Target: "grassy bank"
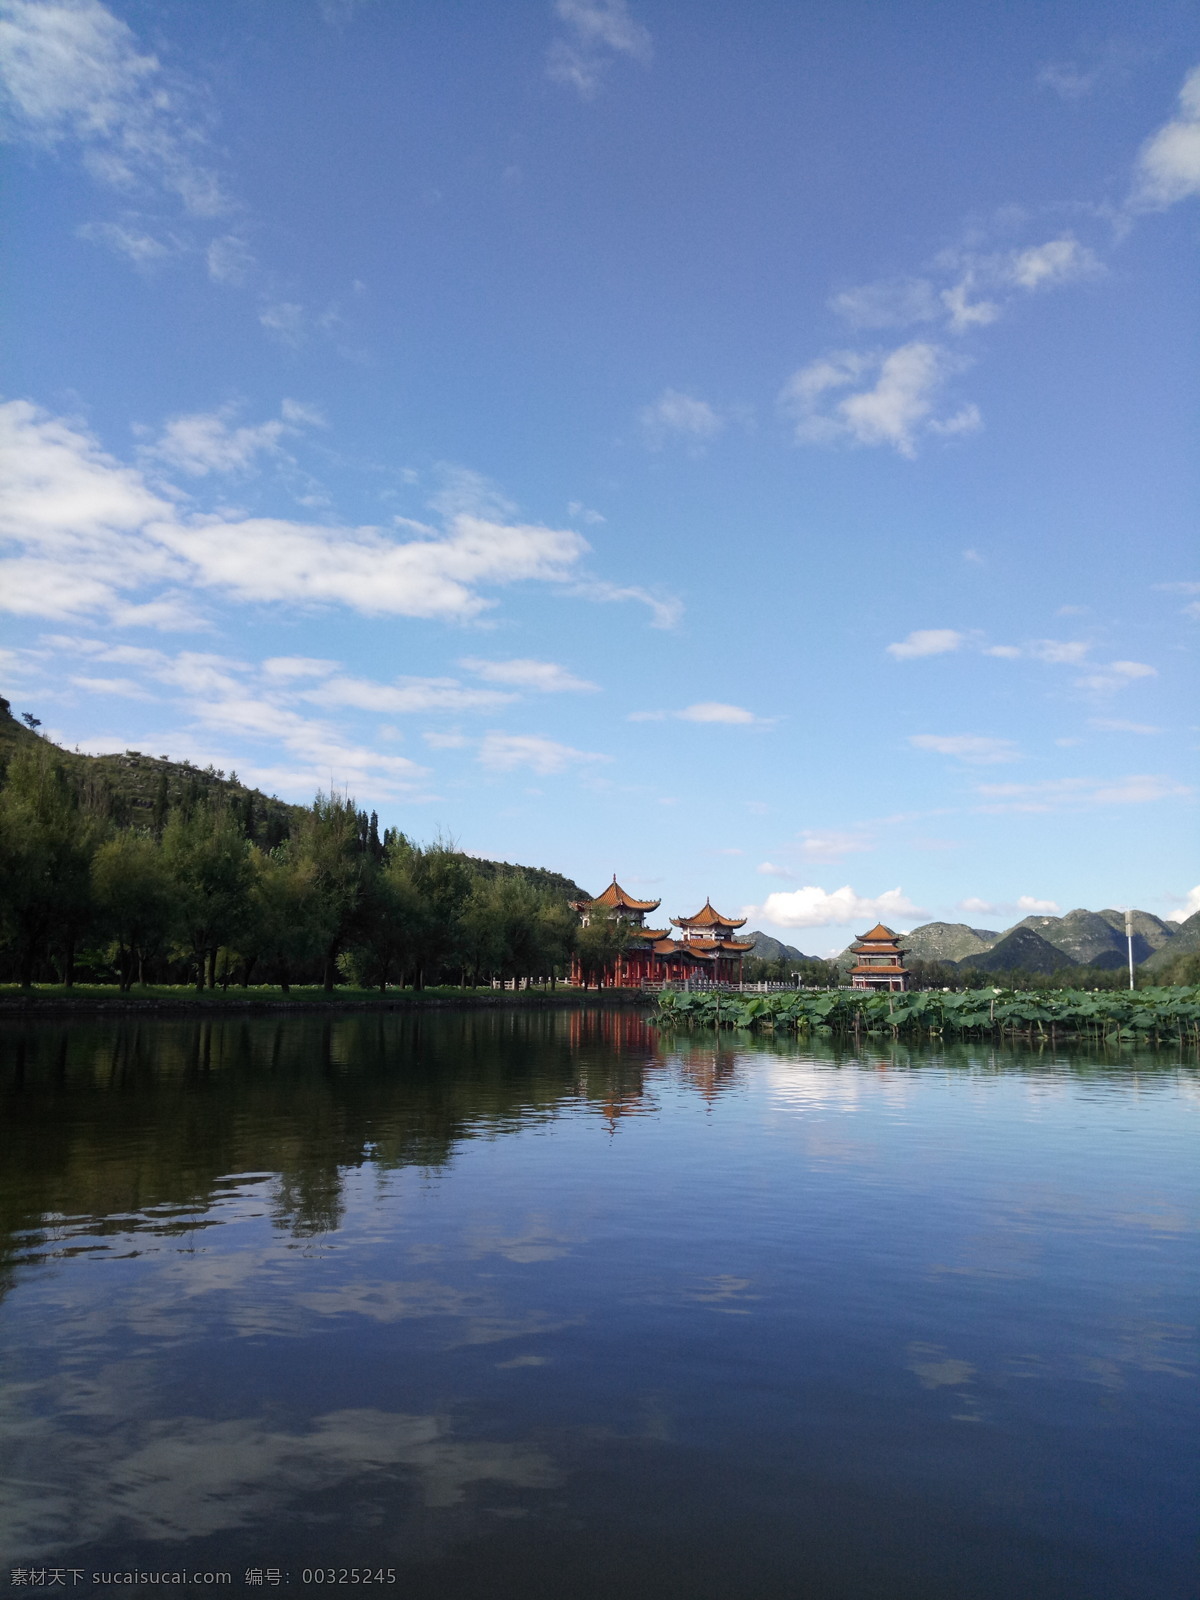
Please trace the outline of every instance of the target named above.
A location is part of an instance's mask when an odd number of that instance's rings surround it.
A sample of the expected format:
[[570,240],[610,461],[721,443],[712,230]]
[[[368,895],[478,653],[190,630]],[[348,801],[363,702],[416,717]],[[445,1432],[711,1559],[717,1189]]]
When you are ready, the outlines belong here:
[[566,985],[533,987],[522,991],[438,986],[421,990],[338,987],[329,992],[318,986],[292,986],[288,992],[268,986],[197,991],[193,986],[145,985],[123,992],[115,985],[36,985],[24,989],[14,984],[1,984],[0,989],[0,1016],[13,1015],[111,1012],[186,1012],[396,1010],[445,1007],[470,1008],[577,1006],[627,1007],[648,1004],[646,995],[634,990],[584,990]]

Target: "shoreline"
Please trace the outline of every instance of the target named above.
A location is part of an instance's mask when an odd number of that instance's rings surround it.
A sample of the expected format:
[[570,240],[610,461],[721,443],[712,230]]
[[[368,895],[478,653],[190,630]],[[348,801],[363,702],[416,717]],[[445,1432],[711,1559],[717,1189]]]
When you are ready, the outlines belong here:
[[651,1006],[655,997],[637,989],[582,990],[565,987],[554,990],[399,991],[382,994],[360,991],[350,994],[302,992],[288,995],[222,991],[165,996],[161,994],[50,994],[26,993],[0,994],[0,1019],[64,1015],[105,1014],[197,1015],[204,1014],[389,1012],[440,1009],[581,1009],[587,1007],[622,1009]]

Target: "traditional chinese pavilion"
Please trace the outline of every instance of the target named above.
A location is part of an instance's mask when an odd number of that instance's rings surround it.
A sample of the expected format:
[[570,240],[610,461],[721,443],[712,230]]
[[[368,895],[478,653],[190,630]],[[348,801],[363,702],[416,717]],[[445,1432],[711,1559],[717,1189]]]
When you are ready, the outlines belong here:
[[902,991],[908,988],[909,974],[902,962],[903,951],[899,943],[899,936],[881,923],[859,938],[850,948],[856,961],[851,970],[851,988],[856,989],[893,991]]
[[[641,901],[628,894],[614,879],[601,895],[592,900],[571,902],[585,928],[596,914],[611,916],[625,924],[625,947],[599,978],[604,987],[633,987],[684,983],[699,979],[715,983],[740,983],[743,954],[753,948],[753,941],[737,941],[732,935],[746,920],[724,918],[708,903],[694,916],[670,920],[681,931],[682,939],[672,939],[668,929],[646,928],[646,915],[657,910],[662,901]],[[578,957],[573,962],[571,981],[580,985],[587,981]]]

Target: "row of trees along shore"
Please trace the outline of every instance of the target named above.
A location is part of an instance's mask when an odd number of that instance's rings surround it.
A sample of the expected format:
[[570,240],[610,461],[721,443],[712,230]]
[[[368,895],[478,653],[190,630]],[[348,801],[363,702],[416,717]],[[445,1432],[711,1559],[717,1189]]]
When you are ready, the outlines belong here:
[[537,884],[537,871],[469,858],[444,842],[422,847],[359,809],[350,798],[323,794],[281,827],[276,809],[270,838],[255,813],[256,796],[198,784],[157,804],[146,823],[130,825],[54,746],[40,741],[13,752],[0,793],[0,981],[65,983],[194,983],[197,989],[268,983],[288,991],[293,984],[369,986],[490,983],[494,978],[554,981],[565,976],[575,952],[595,982],[615,953],[623,930],[600,918],[583,930],[564,893]]
[[[379,987],[491,983],[492,979],[558,981],[577,957],[587,982],[599,984],[629,937],[625,924],[596,914],[580,929],[564,878],[467,856],[442,841],[424,847],[379,823],[347,797],[320,794],[306,810],[215,781],[224,775],[189,772],[172,790],[162,769],[152,802],[134,809],[83,759],[38,738],[13,748],[0,787],[0,982],[119,983],[194,983],[198,989],[257,984]],[[820,989],[846,983],[836,963],[811,959],[768,962],[749,958],[743,971],[747,982],[771,980]],[[1005,973],[1008,988],[1124,987],[1125,973],[1077,968],[1055,975]],[[915,989],[991,988],[998,976],[916,959],[909,963]],[[1196,983],[1194,956],[1183,957],[1165,981]]]

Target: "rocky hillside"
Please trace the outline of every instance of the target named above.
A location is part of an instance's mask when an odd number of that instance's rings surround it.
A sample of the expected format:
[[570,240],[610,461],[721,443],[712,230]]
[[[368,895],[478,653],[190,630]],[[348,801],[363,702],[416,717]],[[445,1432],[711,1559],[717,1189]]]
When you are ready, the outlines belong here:
[[1142,963],[1144,970],[1153,973],[1162,972],[1180,956],[1200,954],[1200,911],[1177,925],[1173,935]]
[[737,936],[742,939],[754,941],[754,948],[747,954],[748,958],[772,961],[786,960],[807,961],[815,958],[807,956],[794,946],[788,945],[760,931],[748,931]]
[[965,924],[936,921],[921,926],[904,936],[904,945],[910,956],[918,959],[961,963],[988,950],[1002,937],[998,931],[971,927]]
[[[1040,915],[1027,917],[1016,926],[1028,928],[1069,957],[1074,964],[1110,968],[1123,967],[1128,959],[1124,913],[1117,910],[1094,912],[1077,909],[1059,917]],[[1135,963],[1141,963],[1173,937],[1171,926],[1149,913],[1137,912],[1132,915],[1134,955]]]

